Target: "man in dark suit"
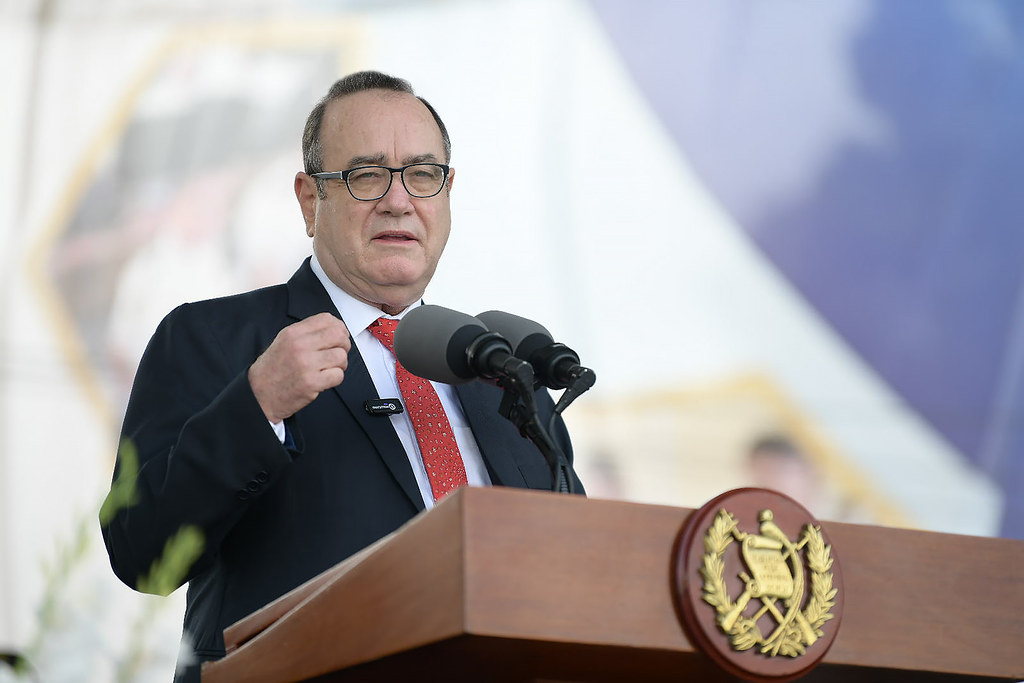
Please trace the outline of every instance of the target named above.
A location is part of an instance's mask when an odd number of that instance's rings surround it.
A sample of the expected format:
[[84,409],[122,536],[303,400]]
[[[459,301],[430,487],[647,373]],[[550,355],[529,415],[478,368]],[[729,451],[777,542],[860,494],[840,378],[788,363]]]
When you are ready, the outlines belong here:
[[[168,547],[180,549],[183,529],[200,540],[180,581],[189,581],[184,631],[192,646],[191,664],[179,667],[175,681],[199,681],[199,663],[224,656],[222,629],[399,527],[457,485],[496,485],[551,490],[551,470],[537,449],[497,413],[501,389],[479,383],[435,386],[451,442],[457,478],[442,485],[417,423],[405,413],[379,416],[365,410],[367,400],[398,397],[403,381],[392,352],[373,328],[391,323],[419,304],[446,243],[451,223],[449,195],[454,177],[447,131],[434,109],[403,81],[375,72],[362,72],[338,81],[310,115],[303,138],[305,171],[297,174],[294,186],[314,252],[286,284],[224,298],[179,306],[161,322],[140,364],[122,429],[123,442],[102,530],[114,572],[133,589],[160,590],[147,578]],[[572,450],[560,421],[553,437],[568,455]],[[538,393],[544,425],[553,409],[549,396]]]

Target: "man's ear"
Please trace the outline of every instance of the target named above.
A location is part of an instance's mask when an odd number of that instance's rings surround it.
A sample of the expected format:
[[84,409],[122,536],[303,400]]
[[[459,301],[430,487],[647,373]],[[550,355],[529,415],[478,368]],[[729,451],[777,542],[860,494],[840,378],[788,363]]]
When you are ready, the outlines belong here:
[[446,190],[449,195],[452,188],[455,172],[455,168],[449,168],[449,170],[446,185]]
[[306,227],[306,232],[309,237],[313,237],[317,204],[319,197],[315,179],[301,171],[296,174],[294,184],[294,190],[302,212]]

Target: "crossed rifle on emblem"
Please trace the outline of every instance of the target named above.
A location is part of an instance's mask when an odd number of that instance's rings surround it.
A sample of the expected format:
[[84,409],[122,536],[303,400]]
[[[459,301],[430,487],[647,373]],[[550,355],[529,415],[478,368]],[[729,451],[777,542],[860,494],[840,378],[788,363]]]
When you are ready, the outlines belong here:
[[[732,534],[741,545],[742,556],[753,577],[743,572],[738,575],[746,584],[745,589],[729,612],[722,617],[721,625],[727,632],[731,631],[752,597],[762,600],[762,607],[749,621],[754,623],[767,612],[771,612],[779,624],[765,643],[775,642],[772,655],[776,654],[782,643],[781,634],[794,620],[800,630],[806,645],[812,644],[818,637],[800,609],[804,590],[804,576],[803,565],[798,553],[808,541],[807,535],[794,545],[773,520],[774,516],[771,510],[762,510],[759,514],[760,534],[749,534],[733,527]],[[788,610],[784,615],[776,605],[775,599],[782,599]],[[793,573],[787,562],[792,559]]]

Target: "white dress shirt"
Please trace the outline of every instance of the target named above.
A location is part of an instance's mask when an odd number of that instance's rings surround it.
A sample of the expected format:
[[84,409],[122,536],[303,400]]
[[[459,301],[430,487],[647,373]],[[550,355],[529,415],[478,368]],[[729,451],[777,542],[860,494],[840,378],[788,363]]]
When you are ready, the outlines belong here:
[[[342,290],[327,276],[314,254],[311,260],[311,268],[325,288],[345,323],[365,364],[380,398],[402,400],[396,376],[395,357],[368,329],[370,324],[381,317],[399,320],[410,310],[423,302],[417,302],[395,317],[387,315],[377,308],[353,297]],[[469,486],[489,486],[491,482],[478,445],[469,426],[453,386],[431,381],[451,425],[466,470]],[[388,416],[409,460],[426,508],[431,508],[434,503],[430,484],[408,412]],[[367,395],[366,399],[376,398]]]

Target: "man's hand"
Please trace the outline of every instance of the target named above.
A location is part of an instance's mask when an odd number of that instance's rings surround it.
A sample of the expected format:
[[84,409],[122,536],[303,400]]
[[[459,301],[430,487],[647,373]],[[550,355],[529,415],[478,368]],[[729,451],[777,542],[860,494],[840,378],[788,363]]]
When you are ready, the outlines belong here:
[[249,368],[248,376],[251,387],[267,418],[273,423],[279,422],[293,415],[316,398],[320,392],[338,385],[342,382],[348,363],[348,355],[351,345],[349,333],[343,321],[328,313],[322,313],[285,327],[280,331],[272,343]]

